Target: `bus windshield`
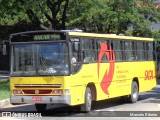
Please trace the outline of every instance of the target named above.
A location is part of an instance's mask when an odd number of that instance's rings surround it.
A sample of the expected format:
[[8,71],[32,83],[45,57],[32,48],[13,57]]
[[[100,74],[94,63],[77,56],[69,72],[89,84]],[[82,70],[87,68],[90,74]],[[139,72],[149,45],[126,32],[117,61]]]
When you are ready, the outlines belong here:
[[13,66],[13,75],[23,76],[23,75],[27,76],[28,75],[65,75],[69,74],[68,61],[68,52],[66,43],[43,43],[39,44],[27,44],[15,45],[13,49],[13,58],[14,64],[12,64]]
[[47,75],[51,74],[58,75],[65,75],[69,73],[68,64],[68,52],[67,47],[65,43],[54,43],[50,44],[39,44],[38,47],[38,73],[42,75],[46,75],[47,73]]

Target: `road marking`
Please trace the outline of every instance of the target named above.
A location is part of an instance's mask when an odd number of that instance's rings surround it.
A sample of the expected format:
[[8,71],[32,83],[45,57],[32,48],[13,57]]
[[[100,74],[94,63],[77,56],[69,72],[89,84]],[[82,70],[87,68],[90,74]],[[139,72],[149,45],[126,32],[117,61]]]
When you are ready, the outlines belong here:
[[100,110],[94,110],[97,111],[102,111]]
[[111,111],[115,111],[112,109],[108,110]]

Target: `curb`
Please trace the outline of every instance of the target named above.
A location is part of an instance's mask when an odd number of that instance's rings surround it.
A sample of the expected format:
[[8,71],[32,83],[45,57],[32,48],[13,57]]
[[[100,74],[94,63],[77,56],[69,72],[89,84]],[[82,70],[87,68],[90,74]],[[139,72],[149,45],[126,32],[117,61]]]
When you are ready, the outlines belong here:
[[3,99],[5,100],[1,100],[0,103],[0,109],[4,107],[5,106],[9,105],[10,103],[10,99]]

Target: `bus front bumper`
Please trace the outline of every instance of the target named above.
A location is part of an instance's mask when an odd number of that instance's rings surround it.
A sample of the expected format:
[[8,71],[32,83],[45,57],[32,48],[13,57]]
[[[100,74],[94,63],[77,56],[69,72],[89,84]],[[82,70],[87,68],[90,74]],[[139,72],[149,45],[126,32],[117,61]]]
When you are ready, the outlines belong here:
[[50,103],[54,103],[65,104],[70,105],[71,103],[71,99],[70,95],[58,96],[16,96],[12,95],[11,94],[10,99],[11,104],[18,104],[33,103],[47,103],[45,104]]

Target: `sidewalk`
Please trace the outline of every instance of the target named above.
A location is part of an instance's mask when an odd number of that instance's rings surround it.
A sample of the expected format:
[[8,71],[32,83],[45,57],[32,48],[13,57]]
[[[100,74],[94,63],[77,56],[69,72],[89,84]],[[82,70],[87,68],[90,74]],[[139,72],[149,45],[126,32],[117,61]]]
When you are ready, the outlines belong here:
[[0,103],[0,109],[10,104],[10,99],[8,98],[9,99],[1,100]]

